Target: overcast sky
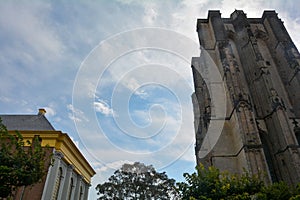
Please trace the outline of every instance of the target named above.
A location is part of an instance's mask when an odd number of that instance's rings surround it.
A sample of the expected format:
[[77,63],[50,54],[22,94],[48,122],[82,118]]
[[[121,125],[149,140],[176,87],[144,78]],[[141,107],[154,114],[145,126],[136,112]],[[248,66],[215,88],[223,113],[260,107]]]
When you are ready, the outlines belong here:
[[265,10],[276,10],[283,21],[296,46],[300,48],[300,1],[262,0],[241,0],[237,1],[227,0],[196,0],[142,1],[138,0],[86,1],[76,1],[26,1],[0,1],[0,64],[1,68],[0,109],[1,114],[35,114],[39,108],[45,108],[47,112],[46,116],[55,128],[69,134],[96,171],[90,191],[90,199],[96,199],[95,186],[106,179],[125,162],[139,161],[153,165],[158,171],[166,171],[169,176],[181,181],[183,172],[193,172],[195,164],[194,147],[194,133],[191,97],[193,88],[190,64],[191,57],[199,55],[196,30],[196,18],[207,18],[208,10],[220,10],[222,17],[228,17],[236,9],[242,9],[249,17],[260,18]]

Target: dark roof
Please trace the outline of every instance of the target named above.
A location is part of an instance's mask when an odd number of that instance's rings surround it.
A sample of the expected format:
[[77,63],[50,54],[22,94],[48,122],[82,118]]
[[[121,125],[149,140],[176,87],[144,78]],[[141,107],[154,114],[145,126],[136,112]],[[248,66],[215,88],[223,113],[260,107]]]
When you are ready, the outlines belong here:
[[2,118],[2,122],[7,128],[7,130],[18,130],[20,131],[25,130],[44,131],[51,130],[55,130],[53,127],[44,115],[40,114],[36,115],[0,115],[1,120]]

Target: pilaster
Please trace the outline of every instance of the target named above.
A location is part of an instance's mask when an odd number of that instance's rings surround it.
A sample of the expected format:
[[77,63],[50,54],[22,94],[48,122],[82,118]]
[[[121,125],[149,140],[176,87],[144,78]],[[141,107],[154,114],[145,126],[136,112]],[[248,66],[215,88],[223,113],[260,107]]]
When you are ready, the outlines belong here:
[[74,168],[74,166],[72,165],[68,165],[67,168],[66,175],[64,181],[63,191],[64,191],[61,197],[63,199],[68,199],[69,195],[73,193],[71,192],[74,192],[74,185],[71,185],[71,181],[72,175]]
[[49,169],[47,176],[47,177],[44,188],[42,198],[44,200],[48,200],[50,196],[51,197],[52,197],[54,190],[56,180],[58,175],[59,169],[60,165],[61,167],[62,158],[64,157],[63,153],[56,151],[55,150],[53,157],[54,161],[53,165],[50,166]]

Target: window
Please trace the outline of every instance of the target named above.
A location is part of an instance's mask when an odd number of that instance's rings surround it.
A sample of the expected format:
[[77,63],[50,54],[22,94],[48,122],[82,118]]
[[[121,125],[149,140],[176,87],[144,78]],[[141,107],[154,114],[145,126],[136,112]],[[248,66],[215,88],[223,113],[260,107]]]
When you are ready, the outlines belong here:
[[71,200],[73,190],[74,186],[73,182],[73,178],[71,178],[70,182],[70,186],[69,190],[68,199]]
[[83,194],[83,190],[81,185],[80,188],[80,193],[79,200],[82,200]]

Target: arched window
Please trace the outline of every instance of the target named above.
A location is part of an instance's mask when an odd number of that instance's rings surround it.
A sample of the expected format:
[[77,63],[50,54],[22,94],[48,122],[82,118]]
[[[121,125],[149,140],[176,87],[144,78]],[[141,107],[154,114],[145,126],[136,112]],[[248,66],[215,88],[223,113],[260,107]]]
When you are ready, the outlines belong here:
[[68,196],[68,200],[71,200],[73,190],[74,186],[73,182],[73,178],[71,178],[70,183],[69,192]]
[[63,173],[61,166],[58,171],[58,174],[56,179],[53,193],[52,200],[56,200],[58,199],[59,189],[60,191],[61,182],[63,177],[62,174],[63,174],[62,171]]

